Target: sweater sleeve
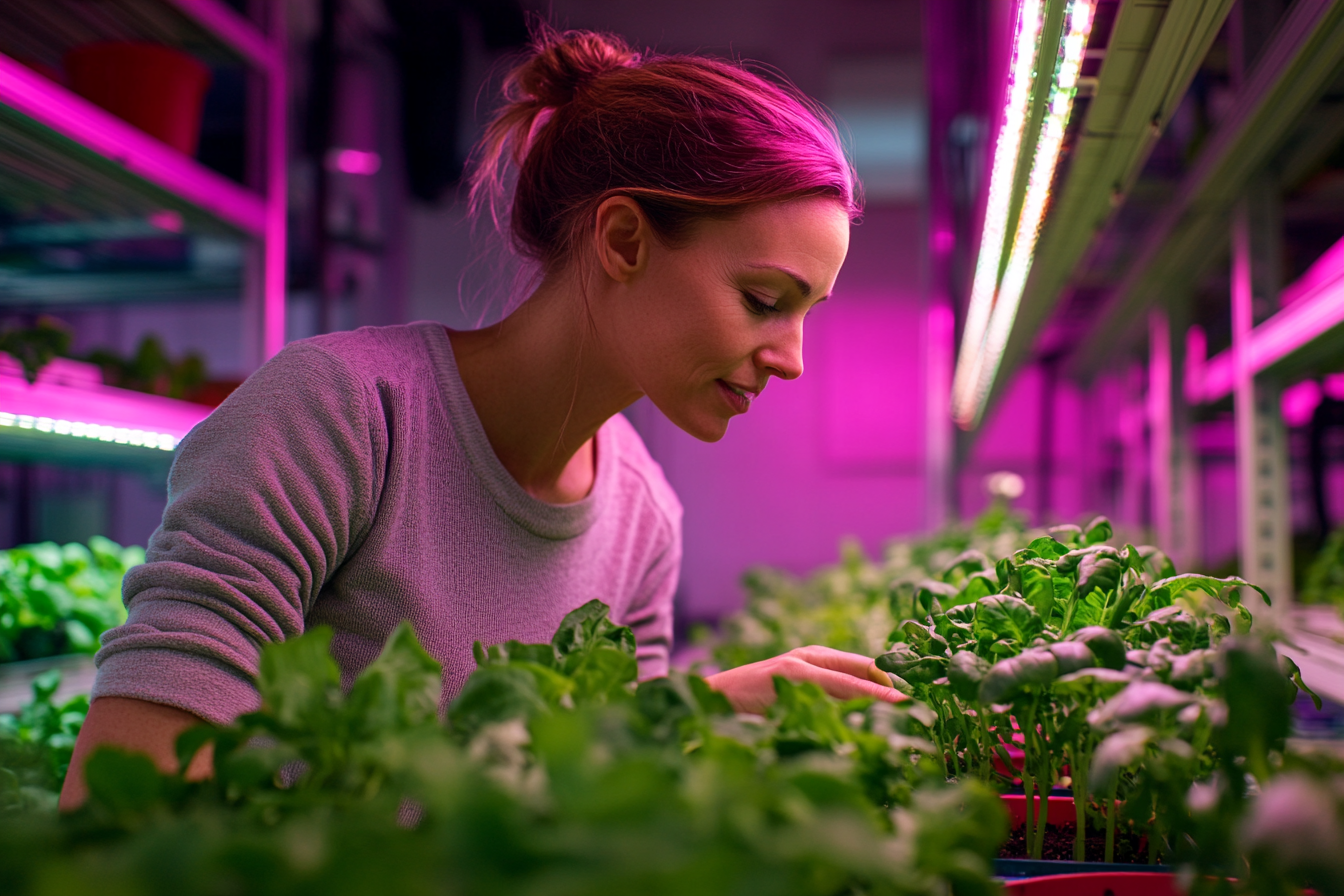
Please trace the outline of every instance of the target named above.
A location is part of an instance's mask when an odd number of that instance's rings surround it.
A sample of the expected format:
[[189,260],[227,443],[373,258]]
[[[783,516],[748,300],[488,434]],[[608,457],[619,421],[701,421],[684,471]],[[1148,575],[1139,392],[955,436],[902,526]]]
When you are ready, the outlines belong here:
[[161,526],[150,539],[146,563],[129,571],[122,586],[129,620],[103,636],[93,697],[122,696],[178,707],[215,723],[227,723],[260,705],[254,684],[261,646],[303,633],[306,615],[324,584],[361,542],[371,523],[387,454],[387,431],[381,414],[373,413],[372,390],[332,353],[313,343],[296,343],[270,360],[181,442],[169,476],[168,501]]

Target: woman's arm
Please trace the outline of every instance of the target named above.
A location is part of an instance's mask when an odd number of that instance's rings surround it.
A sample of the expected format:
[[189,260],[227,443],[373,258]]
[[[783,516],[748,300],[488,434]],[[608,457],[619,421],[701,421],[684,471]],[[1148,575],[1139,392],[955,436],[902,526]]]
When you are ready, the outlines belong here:
[[873,659],[862,655],[819,646],[805,646],[770,659],[742,666],[709,676],[706,680],[711,687],[723,694],[738,712],[762,713],[776,700],[773,678],[779,676],[794,682],[813,682],[833,697],[840,699],[873,698],[893,703],[908,699],[892,687],[888,675],[877,668]]
[[[176,738],[184,731],[203,721],[196,716],[178,708],[131,698],[107,696],[94,700],[76,741],[70,766],[60,795],[59,806],[62,811],[74,810],[84,803],[88,795],[82,767],[89,756],[98,746],[109,745],[147,754],[163,772],[176,772],[179,766],[175,751]],[[194,781],[208,777],[213,773],[213,745],[208,745],[193,757],[186,776]]]

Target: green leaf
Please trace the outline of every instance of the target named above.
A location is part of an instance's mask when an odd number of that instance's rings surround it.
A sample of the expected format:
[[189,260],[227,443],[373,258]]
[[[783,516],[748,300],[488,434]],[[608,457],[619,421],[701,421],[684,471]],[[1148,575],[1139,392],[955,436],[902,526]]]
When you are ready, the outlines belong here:
[[1003,702],[1025,687],[1046,685],[1055,679],[1059,671],[1058,662],[1050,650],[1043,648],[1032,648],[1015,656],[1009,657],[994,664],[982,681],[979,692],[980,702],[986,705]]
[[1279,658],[1281,670],[1297,687],[1301,691],[1307,694],[1311,699],[1316,710],[1320,711],[1322,707],[1321,699],[1303,680],[1301,671],[1293,659],[1285,654],[1280,654]]
[[1029,543],[1028,549],[1045,559],[1054,560],[1067,554],[1070,549],[1051,536],[1042,536]]
[[325,626],[319,626],[295,638],[269,644],[261,652],[257,682],[263,705],[281,724],[290,727],[305,727],[316,715],[325,714],[341,702],[339,669],[329,650],[333,630]]
[[609,609],[602,601],[594,599],[566,615],[551,640],[557,655],[562,661],[570,654],[593,646],[599,642],[605,641],[634,658],[636,646],[633,631],[627,627],[614,624],[609,619]]
[[1252,588],[1260,594],[1268,606],[1270,602],[1269,595],[1260,587],[1235,576],[1220,579],[1215,577],[1190,573],[1186,573],[1164,579],[1155,583],[1149,590],[1155,604],[1159,606],[1168,606],[1180,595],[1193,591],[1209,595],[1231,608],[1240,609],[1242,605],[1235,589],[1242,587]]
[[487,724],[505,721],[516,718],[527,719],[549,712],[549,707],[539,692],[536,679],[527,669],[498,665],[488,665],[479,668],[472,674],[448,710],[448,719],[454,731],[470,736]]
[[895,644],[892,651],[876,658],[875,663],[880,670],[899,676],[910,684],[927,684],[948,674],[948,660],[942,657],[933,657],[922,655],[908,644]]
[[1030,561],[1018,567],[1018,574],[1022,590],[1022,596],[1042,619],[1049,619],[1053,609],[1055,600],[1054,582],[1049,565],[1040,561]]
[[100,746],[88,759],[84,767],[85,778],[92,801],[119,819],[143,814],[160,802],[165,795],[164,779],[148,756],[108,746]]
[[977,572],[990,572],[994,571],[994,565],[983,552],[975,549],[969,549],[956,557],[946,565],[939,575],[940,579],[945,582],[952,582]]
[[1049,645],[1047,649],[1055,658],[1058,664],[1057,675],[1066,675],[1081,669],[1094,667],[1100,664],[1097,659],[1086,643],[1071,640],[1059,642]]
[[1142,722],[1146,724],[1155,724],[1164,716],[1174,715],[1174,712],[1198,701],[1196,696],[1160,682],[1134,681],[1088,716],[1089,724],[1096,728],[1106,729],[1122,723]]
[[969,651],[959,651],[954,653],[947,667],[946,673],[954,692],[959,699],[969,703],[977,700],[981,683],[990,668],[988,661]]
[[1022,645],[1028,644],[1044,631],[1045,623],[1032,607],[1020,598],[1009,595],[990,595],[979,600],[976,605],[975,628],[978,636],[983,631],[996,637],[1011,639]]
[[1114,534],[1109,520],[1103,516],[1097,516],[1083,528],[1083,543],[1087,545],[1096,545],[1109,540]]
[[1115,601],[1106,610],[1102,623],[1104,627],[1112,629],[1119,629],[1125,625],[1125,617],[1130,611],[1146,594],[1146,587],[1141,583],[1137,583],[1122,589]]
[[1109,792],[1122,770],[1138,762],[1143,756],[1156,734],[1154,730],[1145,726],[1131,726],[1123,729],[1109,736],[1099,744],[1092,758],[1089,783],[1094,792],[1103,793]]
[[957,604],[959,591],[957,586],[933,579],[923,579],[915,586],[915,600],[918,606],[922,609],[925,616],[941,612],[946,607],[951,607]]
[[1227,706],[1227,721],[1218,733],[1219,747],[1232,755],[1245,756],[1252,762],[1251,771],[1259,775],[1256,765],[1263,763],[1266,750],[1280,749],[1291,728],[1291,705],[1297,694],[1295,683],[1286,677],[1274,649],[1261,639],[1247,636],[1226,638],[1219,646],[1218,666],[1221,695]]
[[1084,596],[1095,590],[1106,592],[1114,591],[1118,588],[1124,568],[1114,551],[1106,552],[1095,550],[1081,557],[1078,567],[1077,592]]
[[442,684],[442,668],[421,646],[410,623],[403,620],[386,643],[379,657],[358,675],[347,698],[347,704],[372,729],[400,729],[436,719]]
[[1104,699],[1114,695],[1127,686],[1134,679],[1131,673],[1103,667],[1094,667],[1079,670],[1069,674],[1060,676],[1054,683],[1053,687],[1059,693],[1095,694]]
[[996,575],[986,572],[977,572],[968,577],[952,603],[956,605],[968,604],[994,593],[997,589]]
[[1047,532],[1050,537],[1064,545],[1071,545],[1078,544],[1081,540],[1083,536],[1082,530],[1079,526],[1071,524],[1062,524],[1048,528]]
[[567,657],[565,670],[574,680],[574,695],[576,702],[605,702],[626,692],[626,686],[635,684],[638,673],[637,661],[634,656],[615,646],[597,645],[586,651]]
[[1111,629],[1100,626],[1088,626],[1073,632],[1068,639],[1086,644],[1102,666],[1116,670],[1122,670],[1126,664],[1126,647],[1122,639]]

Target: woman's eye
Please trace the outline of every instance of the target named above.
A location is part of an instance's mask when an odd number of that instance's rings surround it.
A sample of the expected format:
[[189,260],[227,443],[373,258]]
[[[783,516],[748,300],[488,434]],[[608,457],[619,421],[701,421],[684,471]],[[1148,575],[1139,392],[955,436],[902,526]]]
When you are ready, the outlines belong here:
[[749,292],[743,291],[743,295],[753,313],[760,314],[765,314],[779,311],[777,306],[767,304]]

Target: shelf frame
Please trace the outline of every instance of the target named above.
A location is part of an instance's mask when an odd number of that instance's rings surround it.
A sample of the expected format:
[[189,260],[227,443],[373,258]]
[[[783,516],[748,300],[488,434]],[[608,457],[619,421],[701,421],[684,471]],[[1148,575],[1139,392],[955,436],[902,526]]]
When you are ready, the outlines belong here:
[[264,89],[258,92],[260,114],[249,114],[250,123],[260,124],[258,191],[246,188],[212,171],[7,56],[0,53],[0,104],[48,131],[125,169],[151,191],[165,191],[260,244],[255,260],[257,271],[244,275],[244,356],[254,368],[282,349],[285,342],[288,160],[285,4],[282,0],[256,0],[253,5],[263,29],[217,0],[157,0],[178,10],[243,58],[264,80]]

